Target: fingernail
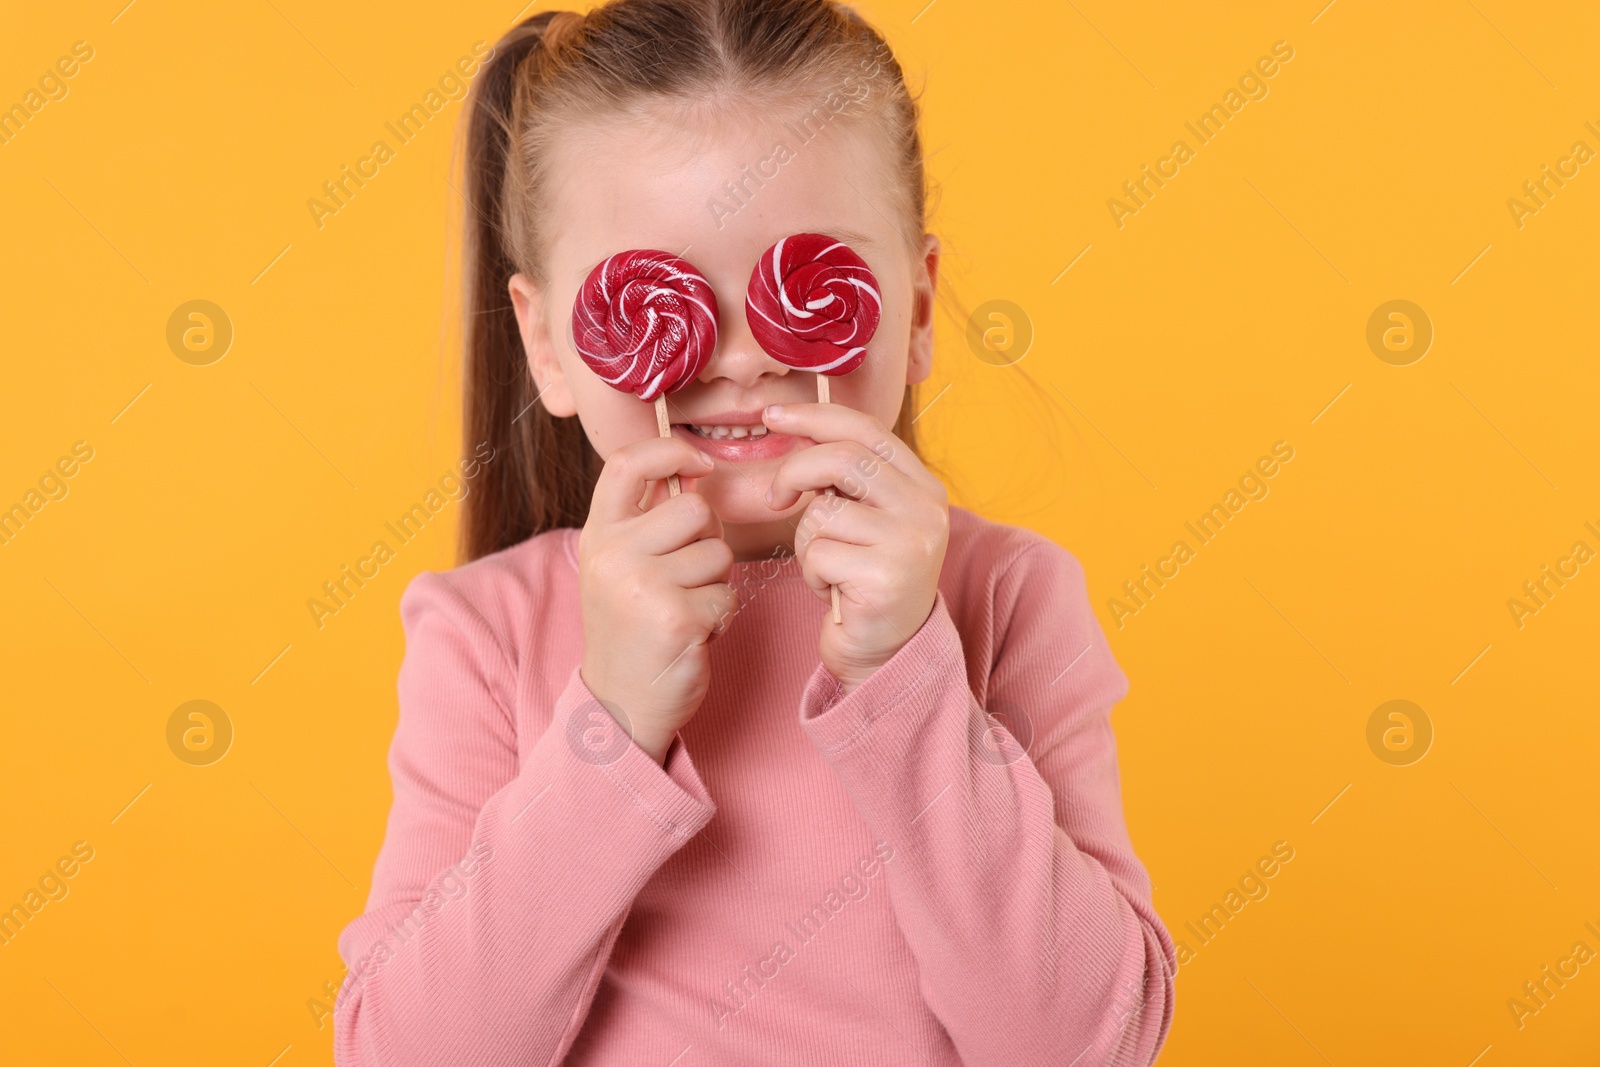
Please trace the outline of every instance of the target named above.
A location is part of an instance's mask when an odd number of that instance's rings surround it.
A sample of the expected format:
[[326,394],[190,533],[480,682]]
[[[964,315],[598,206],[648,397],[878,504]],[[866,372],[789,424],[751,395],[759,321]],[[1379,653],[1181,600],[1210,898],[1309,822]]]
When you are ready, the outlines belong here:
[[770,505],[773,499],[772,488],[770,486],[765,492],[765,500]]
[[768,405],[764,411],[764,420],[780,418],[785,414],[782,405]]
[[710,467],[714,466],[715,462],[713,458],[704,452],[698,453],[702,467]]

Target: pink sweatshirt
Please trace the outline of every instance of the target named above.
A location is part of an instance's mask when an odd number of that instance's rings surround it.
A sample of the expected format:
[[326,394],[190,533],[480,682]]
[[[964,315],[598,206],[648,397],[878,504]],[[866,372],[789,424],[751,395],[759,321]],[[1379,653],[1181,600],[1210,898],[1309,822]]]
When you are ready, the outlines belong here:
[[1171,1025],[1176,957],[1124,824],[1110,711],[1128,687],[1090,608],[1080,564],[1051,540],[952,508],[949,546],[932,614],[894,657],[846,697],[818,658],[817,637],[829,607],[806,587],[796,560],[735,563],[733,582],[745,601],[728,631],[711,642],[711,691],[659,766],[616,727],[579,677],[582,650],[575,528],[552,531],[449,572],[418,574],[400,603],[408,645],[399,676],[400,715],[389,758],[395,796],[367,907],[338,940],[349,971],[335,1007],[336,1058],[341,1065],[784,1065],[1133,1067],[1152,1063]]

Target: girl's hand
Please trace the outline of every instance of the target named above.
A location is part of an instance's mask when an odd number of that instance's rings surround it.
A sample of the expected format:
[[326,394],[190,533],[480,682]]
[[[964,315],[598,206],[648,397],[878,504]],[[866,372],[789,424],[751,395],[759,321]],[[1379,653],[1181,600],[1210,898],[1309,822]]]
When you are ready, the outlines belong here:
[[[621,447],[611,455],[597,481],[588,519],[578,539],[579,573],[585,648],[580,672],[585,684],[640,747],[661,763],[675,734],[696,712],[709,686],[708,639],[723,628],[739,604],[729,583],[733,552],[721,535],[721,521],[704,498],[690,490],[694,479],[711,473],[713,461],[688,443],[672,438],[652,438]],[[666,477],[679,474],[684,492],[668,497]]]
[[[892,432],[871,416],[839,404],[798,403],[767,407],[763,420],[770,430],[813,439],[817,444],[790,454],[775,474],[768,504],[776,511],[792,507],[804,491],[817,491],[796,529],[795,550],[808,584],[821,599],[830,600],[829,585],[840,586],[842,626],[827,616],[821,628],[821,660],[848,693],[904,646],[931,614],[948,538],[948,505],[945,487]],[[830,498],[820,491],[832,486],[838,495]]]

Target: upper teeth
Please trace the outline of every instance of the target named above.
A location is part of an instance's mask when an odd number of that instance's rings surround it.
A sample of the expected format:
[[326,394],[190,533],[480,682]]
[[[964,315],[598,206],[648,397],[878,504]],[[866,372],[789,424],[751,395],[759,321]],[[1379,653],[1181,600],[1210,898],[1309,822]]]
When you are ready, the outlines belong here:
[[714,425],[710,426],[691,424],[691,429],[701,436],[712,439],[729,438],[757,438],[767,434],[768,429],[765,425],[747,426]]

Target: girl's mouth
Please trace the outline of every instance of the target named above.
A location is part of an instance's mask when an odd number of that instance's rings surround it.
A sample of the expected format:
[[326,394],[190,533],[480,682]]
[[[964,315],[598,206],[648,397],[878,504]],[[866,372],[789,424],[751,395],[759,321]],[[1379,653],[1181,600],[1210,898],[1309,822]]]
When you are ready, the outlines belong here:
[[674,435],[687,441],[716,460],[735,463],[766,460],[787,454],[797,446],[799,439],[793,436],[770,431],[763,425],[758,422],[751,424],[711,423],[704,424],[676,423],[671,427]]

